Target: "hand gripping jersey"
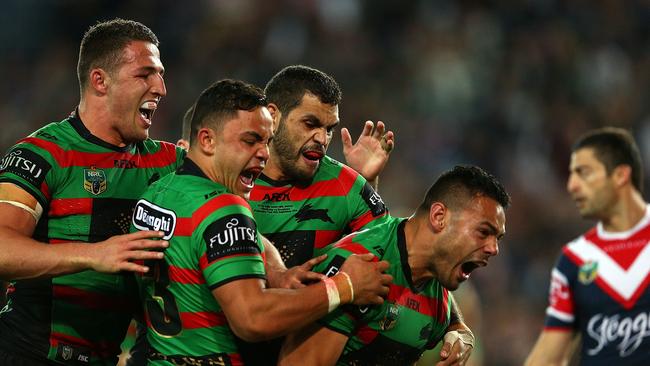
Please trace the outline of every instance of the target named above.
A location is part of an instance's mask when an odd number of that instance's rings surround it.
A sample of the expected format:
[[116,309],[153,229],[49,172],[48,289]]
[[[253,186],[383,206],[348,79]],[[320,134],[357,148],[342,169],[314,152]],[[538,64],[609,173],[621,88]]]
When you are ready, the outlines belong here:
[[546,312],[545,328],[580,332],[582,336],[581,365],[650,365],[650,245],[650,205],[643,219],[633,228],[626,232],[612,233],[604,231],[601,223],[580,237],[566,245],[552,273],[550,291],[550,304]]
[[405,219],[391,218],[388,222],[347,236],[323,252],[328,254],[326,261],[317,265],[317,270],[329,276],[335,275],[347,257],[353,254],[373,253],[380,260],[387,260],[391,266],[386,272],[394,277],[387,300],[380,306],[360,307],[347,305],[336,310],[320,320],[323,325],[349,337],[342,354],[338,361],[337,365],[411,365],[419,359],[424,350],[433,348],[443,336],[450,322],[450,293],[437,280],[432,280],[417,288],[412,282],[404,233]]
[[191,160],[186,159],[184,165],[175,173],[167,176],[151,186],[137,203],[132,220],[133,229],[155,229],[164,231],[166,240],[170,241],[163,260],[147,261],[150,271],[138,278],[143,299],[148,330],[147,335],[151,350],[149,354],[150,365],[174,365],[178,364],[207,365],[242,365],[228,321],[211,291],[224,284],[246,278],[265,278],[263,247],[248,203],[241,197],[228,193],[225,187],[208,179]]
[[[85,127],[80,119],[74,114],[61,122],[49,124],[18,143],[9,150],[0,163],[0,181],[15,184],[33,195],[44,209],[33,235],[36,240],[54,245],[70,241],[98,242],[115,235],[127,233],[133,208],[137,199],[149,183],[175,170],[184,154],[172,144],[150,140],[122,147],[113,146],[92,135]],[[99,365],[115,365],[120,345],[132,316],[134,298],[128,290],[135,289],[131,276],[102,274],[91,270],[52,278],[14,281],[10,284],[8,302],[0,314],[0,348],[30,358],[55,360],[64,364]]]
[[345,234],[359,230],[364,227],[374,225],[383,221],[387,211],[382,199],[366,181],[363,177],[352,169],[326,156],[322,160],[313,180],[307,186],[299,186],[287,181],[274,181],[263,175],[257,179],[249,200],[257,221],[260,232],[275,244],[288,268],[299,265],[312,258],[314,249],[322,248],[340,238]]

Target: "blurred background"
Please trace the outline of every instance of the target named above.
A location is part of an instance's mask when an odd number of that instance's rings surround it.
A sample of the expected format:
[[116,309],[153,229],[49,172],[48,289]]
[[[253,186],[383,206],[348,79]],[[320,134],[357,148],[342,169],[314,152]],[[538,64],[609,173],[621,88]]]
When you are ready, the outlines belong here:
[[[243,79],[263,87],[270,77],[285,65],[301,63],[318,68],[336,77],[345,94],[340,109],[341,125],[350,128],[355,139],[365,120],[382,120],[396,133],[396,148],[380,180],[380,192],[394,215],[409,216],[437,175],[457,163],[476,163],[500,178],[512,196],[512,205],[507,214],[507,234],[502,243],[500,255],[471,277],[476,302],[481,310],[481,347],[484,365],[521,365],[542,327],[550,271],[561,246],[581,233],[593,223],[582,221],[565,191],[571,142],[588,129],[609,124],[632,130],[645,158],[646,182],[650,171],[650,1],[638,0],[530,0],[526,1],[374,0],[317,0],[255,1],[251,0],[143,1],[4,0],[0,14],[0,150],[5,151],[19,139],[47,123],[63,119],[79,102],[76,66],[79,42],[85,30],[95,22],[119,16],[143,22],[158,35],[168,92],[155,116],[151,136],[175,142],[180,135],[182,115],[199,93],[213,81],[226,77]],[[342,159],[340,136],[337,131],[329,155]]]

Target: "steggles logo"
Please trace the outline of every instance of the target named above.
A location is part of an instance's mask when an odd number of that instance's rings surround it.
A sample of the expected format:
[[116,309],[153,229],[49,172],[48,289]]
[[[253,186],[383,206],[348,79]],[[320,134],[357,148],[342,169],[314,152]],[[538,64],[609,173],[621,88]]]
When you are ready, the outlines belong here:
[[640,345],[645,337],[650,337],[650,312],[643,312],[634,317],[625,317],[621,319],[618,314],[611,317],[604,316],[603,314],[598,314],[594,316],[589,320],[587,330],[588,335],[597,342],[596,347],[586,350],[590,356],[596,355],[611,342],[615,342],[620,339],[620,342],[617,348],[621,357],[626,357],[633,353]]

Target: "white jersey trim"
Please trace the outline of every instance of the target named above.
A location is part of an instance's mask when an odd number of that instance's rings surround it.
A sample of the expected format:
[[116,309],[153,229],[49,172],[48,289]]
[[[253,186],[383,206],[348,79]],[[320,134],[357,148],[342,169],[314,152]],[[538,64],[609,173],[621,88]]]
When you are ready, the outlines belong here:
[[621,232],[610,232],[605,230],[601,221],[597,222],[597,235],[601,238],[605,240],[619,240],[626,239],[630,237],[645,227],[650,224],[650,204],[646,204],[645,213],[643,217],[635,226],[628,230]]
[[550,316],[554,317],[564,322],[570,323],[574,323],[573,322],[575,318],[572,314],[560,311],[554,308],[549,306],[546,310],[546,314]]
[[597,246],[586,239],[582,236],[568,245],[568,250],[574,255],[579,258],[584,262],[598,262],[598,277],[602,279],[608,286],[621,295],[622,299],[629,300],[650,273],[650,245],[646,245],[639,254],[628,270],[625,270],[606,253]]

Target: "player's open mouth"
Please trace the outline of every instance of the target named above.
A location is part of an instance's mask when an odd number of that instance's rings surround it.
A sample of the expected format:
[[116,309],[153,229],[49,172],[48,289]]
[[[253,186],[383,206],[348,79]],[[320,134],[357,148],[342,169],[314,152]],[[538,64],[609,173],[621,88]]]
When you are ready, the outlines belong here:
[[153,101],[146,101],[140,106],[139,110],[140,114],[143,118],[146,121],[150,124],[151,123],[151,119],[157,107],[157,102]]
[[239,178],[241,183],[247,188],[252,189],[255,181],[262,171],[262,168],[257,167],[255,168],[250,168],[245,170],[240,174]]
[[486,266],[487,264],[486,262],[476,261],[470,261],[462,264],[461,267],[462,277],[467,280],[470,276],[471,272],[480,267]]

